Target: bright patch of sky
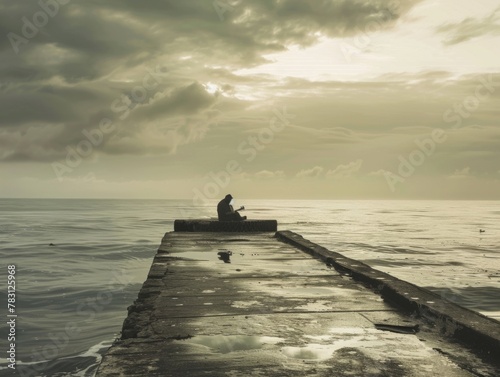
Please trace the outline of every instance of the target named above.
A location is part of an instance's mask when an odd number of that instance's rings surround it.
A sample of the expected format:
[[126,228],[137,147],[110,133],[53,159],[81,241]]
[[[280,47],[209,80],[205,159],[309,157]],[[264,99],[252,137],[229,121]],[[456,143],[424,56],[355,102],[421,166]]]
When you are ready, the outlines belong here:
[[426,71],[447,71],[456,75],[494,71],[500,66],[500,55],[497,50],[488,46],[500,46],[500,35],[482,35],[454,45],[445,45],[446,35],[436,30],[444,24],[459,23],[469,18],[483,19],[491,15],[500,5],[497,1],[461,2],[459,7],[456,1],[447,0],[438,2],[430,0],[418,5],[389,29],[384,29],[381,24],[369,24],[359,35],[348,38],[322,38],[320,42],[313,46],[305,48],[290,46],[288,51],[264,56],[272,62],[250,69],[242,69],[235,72],[242,75],[266,74],[284,77],[288,76],[313,80],[333,80],[346,81],[369,80],[384,74],[392,74],[400,72],[415,73]]

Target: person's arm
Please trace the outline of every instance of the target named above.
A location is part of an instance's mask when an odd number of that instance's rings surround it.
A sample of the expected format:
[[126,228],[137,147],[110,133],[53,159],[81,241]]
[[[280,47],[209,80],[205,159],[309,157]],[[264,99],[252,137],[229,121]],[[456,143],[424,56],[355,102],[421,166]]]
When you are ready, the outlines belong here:
[[228,204],[227,203],[224,207],[224,214],[227,215],[228,215],[234,212],[232,206]]

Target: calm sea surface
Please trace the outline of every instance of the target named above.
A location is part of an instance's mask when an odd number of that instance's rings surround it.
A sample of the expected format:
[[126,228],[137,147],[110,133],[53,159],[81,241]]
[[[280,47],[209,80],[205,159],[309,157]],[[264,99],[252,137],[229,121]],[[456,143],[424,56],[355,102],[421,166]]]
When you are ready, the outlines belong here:
[[[172,230],[175,218],[214,217],[216,202],[204,208],[192,208],[190,201],[172,200],[70,200],[0,199],[1,313],[3,317],[0,336],[1,342],[0,376],[11,376],[5,356],[7,352],[7,265],[16,265],[16,355],[18,363],[18,376],[93,376],[103,353],[119,334],[128,307],[136,298],[164,233]],[[400,278],[431,289],[452,301],[500,320],[500,201],[268,201],[247,200],[235,203],[245,205],[248,218],[278,219],[279,229],[296,231],[310,240]]]

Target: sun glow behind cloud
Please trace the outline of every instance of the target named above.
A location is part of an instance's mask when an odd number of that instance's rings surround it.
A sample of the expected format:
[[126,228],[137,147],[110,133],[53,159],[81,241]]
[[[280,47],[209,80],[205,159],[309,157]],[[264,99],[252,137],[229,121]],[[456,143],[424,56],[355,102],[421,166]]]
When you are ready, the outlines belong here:
[[291,46],[286,52],[267,55],[263,56],[271,62],[255,68],[237,70],[236,74],[244,75],[267,74],[280,77],[293,77],[319,81],[324,80],[348,80],[362,77],[366,77],[370,70],[369,66],[361,62],[352,64],[348,61],[342,51],[341,46],[338,40],[322,38],[322,40],[314,46],[306,48],[302,48],[298,46]]
[[221,89],[218,85],[211,82],[209,82],[203,85],[206,91],[211,94],[214,94],[220,91]]

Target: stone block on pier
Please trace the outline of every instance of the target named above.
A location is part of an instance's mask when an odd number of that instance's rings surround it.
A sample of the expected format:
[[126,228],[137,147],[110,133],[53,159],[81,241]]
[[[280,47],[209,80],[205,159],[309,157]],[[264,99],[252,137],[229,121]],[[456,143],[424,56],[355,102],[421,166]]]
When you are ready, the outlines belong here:
[[255,220],[233,221],[219,221],[215,219],[192,219],[184,220],[180,219],[174,221],[174,231],[177,232],[277,232],[277,220]]

